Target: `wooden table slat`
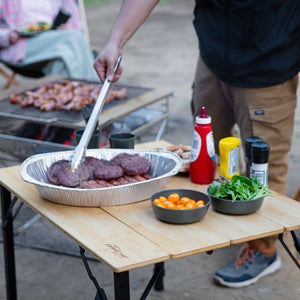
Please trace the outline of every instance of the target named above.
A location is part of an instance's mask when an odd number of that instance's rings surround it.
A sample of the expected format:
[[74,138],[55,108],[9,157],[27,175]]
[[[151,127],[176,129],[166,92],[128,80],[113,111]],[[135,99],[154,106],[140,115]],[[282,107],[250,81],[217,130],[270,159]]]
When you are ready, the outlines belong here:
[[[211,207],[206,217],[202,221],[202,223],[211,228],[220,234],[231,240],[231,244],[234,244],[271,235],[282,233],[284,230],[284,225],[276,222],[274,218],[267,218],[260,214],[256,213],[248,215],[243,215],[239,216],[222,214],[215,212]],[[207,194],[208,185],[199,185],[191,182],[188,176],[184,175],[172,177],[167,186],[167,188],[186,188],[199,190]]]
[[300,228],[300,203],[292,199],[280,194],[273,191],[274,196],[270,196],[265,198],[264,203],[258,213],[284,226],[287,231],[295,230]]
[[167,260],[170,258],[169,254],[160,247],[156,245],[132,229],[120,222],[100,208],[96,208],[78,207],[62,205],[45,200],[40,197],[37,190],[33,185],[23,182],[18,174],[19,170],[19,166],[0,169],[0,176],[2,185],[13,192],[17,197],[23,201],[35,211],[41,215],[74,240],[85,249],[116,272],[120,272]]
[[218,232],[231,240],[231,244],[235,244],[264,237],[281,233],[284,231],[284,227],[281,225],[257,213],[246,215],[228,215],[215,212],[211,207],[208,213],[208,217],[203,220],[204,224],[212,228]]
[[189,224],[180,225],[174,224],[169,224],[158,220],[153,213],[150,200],[144,201],[128,205],[121,206],[105,207],[103,209],[129,226],[158,245],[171,254],[171,258],[177,258],[197,253],[211,250],[223,247],[228,246],[230,242],[229,239],[222,236],[209,227],[200,222]]

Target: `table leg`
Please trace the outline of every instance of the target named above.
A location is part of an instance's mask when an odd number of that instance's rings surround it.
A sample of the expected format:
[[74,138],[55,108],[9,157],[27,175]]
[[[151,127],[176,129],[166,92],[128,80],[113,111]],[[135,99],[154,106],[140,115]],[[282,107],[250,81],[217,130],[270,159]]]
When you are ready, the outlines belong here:
[[3,187],[0,187],[1,210],[2,220],[3,243],[4,255],[5,272],[6,280],[6,292],[8,300],[13,300],[17,299],[16,281],[15,262],[14,247],[13,224],[12,207],[11,198],[11,194],[8,190]]
[[108,299],[103,288],[101,288],[98,282],[92,273],[92,272],[90,268],[86,257],[85,256],[85,249],[84,249],[80,246],[79,245],[80,250],[80,254],[85,267],[89,277],[91,279],[94,284],[96,288],[97,292],[95,299],[96,300],[106,300]]
[[163,262],[155,264],[154,268],[154,272],[159,272],[159,273],[156,280],[154,285],[154,289],[157,291],[163,291],[164,289],[163,278],[165,274],[164,263],[165,262]]
[[114,272],[114,284],[115,296],[115,300],[130,300],[130,294],[129,275],[129,271],[125,271],[125,272],[118,273]]
[[163,285],[164,267],[164,262],[160,262],[155,264],[154,271],[152,277],[147,286],[145,290],[140,298],[140,300],[142,300],[146,299],[150,291],[154,284],[156,292],[157,291],[161,291],[164,289]]
[[[278,235],[279,240],[284,248],[287,252],[288,254],[292,259],[299,269],[300,269],[300,265],[296,258],[292,253],[288,247],[285,243],[283,239],[283,235],[282,233]],[[292,236],[294,241],[296,250],[299,251],[300,247],[298,239],[295,234],[294,231],[291,231]]]
[[297,237],[294,231],[291,231],[291,233],[294,243],[295,247],[299,254],[300,254],[300,238]]

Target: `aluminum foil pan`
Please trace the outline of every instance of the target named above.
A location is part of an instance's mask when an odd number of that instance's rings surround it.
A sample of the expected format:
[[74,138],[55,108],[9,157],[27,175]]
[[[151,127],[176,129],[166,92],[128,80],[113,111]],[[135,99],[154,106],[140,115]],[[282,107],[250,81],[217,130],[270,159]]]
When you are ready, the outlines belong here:
[[158,150],[149,151],[143,150],[119,149],[88,149],[85,156],[91,156],[108,160],[120,153],[138,154],[146,158],[150,161],[151,165],[149,172],[152,178],[148,180],[119,186],[103,188],[90,189],[72,188],[61,186],[57,186],[49,182],[46,174],[49,167],[56,161],[63,159],[70,160],[73,151],[65,151],[39,154],[29,157],[21,164],[20,171],[20,175],[23,180],[27,182],[35,185],[41,197],[50,201],[62,204],[76,206],[87,206],[92,207],[120,205],[137,202],[151,197],[152,194],[161,190],[166,186],[169,177],[178,173],[182,164],[181,160],[177,154],[168,151]]

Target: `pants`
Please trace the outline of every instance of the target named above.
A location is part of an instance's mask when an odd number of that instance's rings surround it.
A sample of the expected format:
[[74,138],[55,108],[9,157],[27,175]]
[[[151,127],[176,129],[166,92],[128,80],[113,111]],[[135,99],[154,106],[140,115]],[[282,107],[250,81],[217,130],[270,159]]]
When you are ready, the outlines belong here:
[[[212,118],[212,125],[216,151],[218,154],[218,146],[219,140],[225,137],[232,136],[233,125],[237,124],[240,130],[241,140],[241,145],[245,146],[245,139],[250,136],[257,136],[261,138],[270,145],[269,168],[269,175],[268,182],[271,189],[285,195],[287,187],[287,178],[289,154],[292,140],[294,120],[294,115],[296,107],[297,95],[298,75],[287,81],[281,84],[267,87],[257,88],[247,88],[233,87],[226,84],[220,80],[213,74],[199,56],[193,87],[193,93],[191,107],[194,117],[199,115],[202,106],[205,106],[207,112]],[[275,236],[260,239],[269,247],[273,247],[277,239]]]
[[269,185],[272,190],[285,194],[287,186],[287,176],[289,155],[292,139],[297,96],[298,75],[287,81],[281,84],[260,88],[247,88],[233,87],[226,84],[215,76],[207,67],[199,57],[193,88],[193,95],[191,104],[192,112],[194,116],[198,115],[202,106],[205,106],[208,114],[212,116],[212,125],[216,151],[218,154],[218,146],[219,140],[225,137],[232,136],[232,128],[236,123],[240,130],[242,147],[244,146],[246,138],[254,135],[260,137],[270,145],[269,168]]

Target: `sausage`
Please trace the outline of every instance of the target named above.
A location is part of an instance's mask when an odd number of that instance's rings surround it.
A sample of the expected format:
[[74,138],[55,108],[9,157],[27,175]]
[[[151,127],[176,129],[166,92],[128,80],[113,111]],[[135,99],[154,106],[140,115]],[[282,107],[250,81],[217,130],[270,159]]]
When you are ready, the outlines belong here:
[[[30,106],[34,106],[40,109],[41,111],[68,110],[80,111],[82,107],[92,105],[96,100],[101,90],[101,85],[90,84],[72,80],[62,80],[55,83],[45,85],[33,91],[28,91],[22,94],[12,94],[10,98],[10,103],[15,104],[19,104],[24,107]],[[125,99],[127,91],[125,87],[118,90],[110,90],[105,101],[107,103],[115,100]]]

